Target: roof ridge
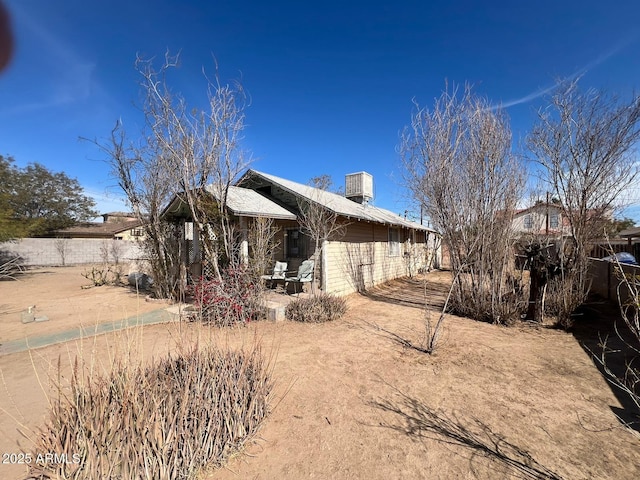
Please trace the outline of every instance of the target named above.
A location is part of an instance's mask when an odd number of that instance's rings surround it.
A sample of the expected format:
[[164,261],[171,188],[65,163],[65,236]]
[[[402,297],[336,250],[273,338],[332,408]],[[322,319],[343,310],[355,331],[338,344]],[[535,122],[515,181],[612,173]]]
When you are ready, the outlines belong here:
[[[355,202],[342,195],[324,190],[253,169],[248,169],[238,182],[243,180],[249,175],[255,175],[276,184],[296,196],[302,197],[308,200],[317,202],[339,215],[349,218],[390,225],[431,231],[435,230],[405,218],[387,209],[369,204],[365,205]],[[318,196],[314,198],[313,192],[317,192]]]

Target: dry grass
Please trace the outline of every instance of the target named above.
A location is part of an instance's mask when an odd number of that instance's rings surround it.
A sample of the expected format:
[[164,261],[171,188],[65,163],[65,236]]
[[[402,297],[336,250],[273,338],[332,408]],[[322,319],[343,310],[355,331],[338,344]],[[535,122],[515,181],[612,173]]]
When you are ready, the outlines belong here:
[[338,319],[345,313],[347,309],[345,299],[327,294],[323,294],[306,298],[298,298],[289,303],[285,310],[285,317],[290,320],[307,323],[321,323]]
[[59,378],[57,396],[51,403],[48,419],[37,435],[35,451],[67,454],[67,462],[36,462],[30,465],[31,478],[96,479],[160,479],[193,478],[207,465],[220,465],[249,438],[254,435],[268,412],[269,397],[273,386],[269,367],[256,344],[246,349],[235,350],[192,346],[145,366],[126,360],[116,361],[110,373],[85,376],[76,360],[69,384],[64,386]]

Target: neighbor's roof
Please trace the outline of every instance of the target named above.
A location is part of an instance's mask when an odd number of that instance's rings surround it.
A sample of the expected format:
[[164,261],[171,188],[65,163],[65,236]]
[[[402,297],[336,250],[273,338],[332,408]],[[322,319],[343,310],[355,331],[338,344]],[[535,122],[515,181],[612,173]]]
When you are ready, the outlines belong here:
[[562,208],[561,205],[549,202],[549,203],[544,202],[540,202],[533,205],[529,207],[518,210],[513,215],[519,215],[531,212],[531,211],[543,209],[546,210],[549,208],[554,209],[561,212]]
[[108,215],[106,216],[114,217],[133,218],[137,218],[135,213],[133,212],[126,212],[115,211],[111,212],[107,212],[99,215],[103,216]]
[[254,170],[248,170],[243,176],[238,183],[251,183],[251,179],[264,179],[291,194],[318,203],[342,216],[353,219],[427,231],[434,231],[434,230],[415,222],[406,219],[388,210],[369,205],[363,205],[355,202],[341,195],[288,180],[279,177]]
[[[227,209],[233,214],[237,216],[254,217],[263,217],[277,219],[285,219],[296,220],[296,215],[288,210],[262,195],[257,191],[236,186],[229,186],[227,196]],[[163,215],[185,216],[188,215],[186,206],[182,200],[178,197],[174,198],[164,211]],[[204,189],[219,201],[221,196],[217,193],[218,190],[212,185],[208,185]]]
[[109,238],[119,233],[140,227],[143,223],[137,220],[124,222],[83,223],[57,231],[56,234],[64,237],[101,238]]
[[640,237],[640,227],[633,227],[620,231],[618,234],[619,237],[628,238]]

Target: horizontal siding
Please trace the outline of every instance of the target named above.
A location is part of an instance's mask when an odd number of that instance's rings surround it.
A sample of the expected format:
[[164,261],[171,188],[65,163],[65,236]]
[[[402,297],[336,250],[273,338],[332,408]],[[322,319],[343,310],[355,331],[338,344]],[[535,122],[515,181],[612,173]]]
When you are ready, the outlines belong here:
[[375,256],[374,252],[375,224],[363,222],[358,222],[347,226],[346,235],[339,240],[327,242],[326,249],[327,260],[326,287],[328,292],[336,294],[347,294],[372,285],[371,276],[372,266],[375,262]]
[[[361,221],[352,223],[346,226],[346,234],[341,238],[326,242],[325,247],[326,263],[326,272],[322,271],[322,262],[317,261],[315,270],[318,287],[325,284],[327,292],[339,295],[345,295],[370,288],[378,284],[403,276],[415,274],[429,264],[429,257],[435,253],[435,235],[430,232],[428,244],[425,244],[425,233],[420,231],[413,232],[407,229],[399,229],[399,238],[400,244],[399,255],[391,256],[389,250],[389,226]],[[290,272],[297,270],[301,262],[308,258],[313,258],[314,242],[310,238],[306,258],[286,258],[287,238],[285,234],[288,229],[298,227],[297,222],[279,221],[275,223],[279,229],[275,239],[279,244],[275,252],[274,260],[286,261]],[[404,252],[410,253],[405,257]]]
[[389,228],[382,225],[363,222],[357,222],[348,226],[346,235],[339,240],[328,242],[326,247],[327,261],[326,283],[328,292],[340,295],[345,295],[353,292],[365,290],[375,285],[400,277],[416,273],[427,265],[428,255],[433,254],[433,246],[434,235],[431,233],[429,245],[425,244],[425,235],[419,231],[415,237],[412,231],[404,229],[399,230],[400,254],[392,257],[389,252]]

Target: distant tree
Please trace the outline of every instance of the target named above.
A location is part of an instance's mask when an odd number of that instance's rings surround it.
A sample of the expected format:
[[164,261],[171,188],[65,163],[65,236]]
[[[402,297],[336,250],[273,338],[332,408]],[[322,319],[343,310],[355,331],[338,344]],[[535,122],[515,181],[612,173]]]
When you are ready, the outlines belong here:
[[606,223],[604,229],[606,235],[610,237],[616,235],[620,232],[627,229],[635,227],[635,220],[625,217],[623,218],[615,218]]
[[95,203],[93,199],[85,195],[83,189],[76,179],[71,178],[62,172],[54,173],[39,163],[33,163],[22,169],[17,181],[13,187],[12,206],[16,215],[30,223],[37,223],[33,234],[44,234],[75,225],[80,222],[88,221],[99,214],[95,209]]
[[27,234],[24,223],[15,218],[10,201],[13,181],[17,177],[18,173],[11,157],[4,157],[0,154],[0,242],[22,237]]
[[597,90],[580,91],[576,81],[559,83],[559,87],[549,99],[549,106],[539,111],[538,120],[527,140],[527,146],[534,156],[534,160],[542,166],[542,173],[553,196],[559,199],[563,214],[571,228],[571,242],[565,244],[560,252],[562,271],[558,278],[562,290],[559,323],[566,328],[571,325],[571,314],[585,300],[589,287],[587,275],[588,259],[592,242],[604,235],[606,226],[610,224],[612,213],[623,204],[625,192],[636,178],[639,171],[635,147],[640,137],[640,95],[625,101]]
[[31,164],[22,169],[15,167],[13,157],[0,157],[0,205],[2,212],[0,216],[0,237],[11,238],[33,235],[43,235],[89,220],[97,215],[94,200],[85,195],[78,181],[61,172],[55,173],[38,163]]
[[326,191],[331,191],[333,184],[333,180],[331,176],[327,174],[323,174],[318,176],[311,178],[308,183],[312,186],[320,189]]

